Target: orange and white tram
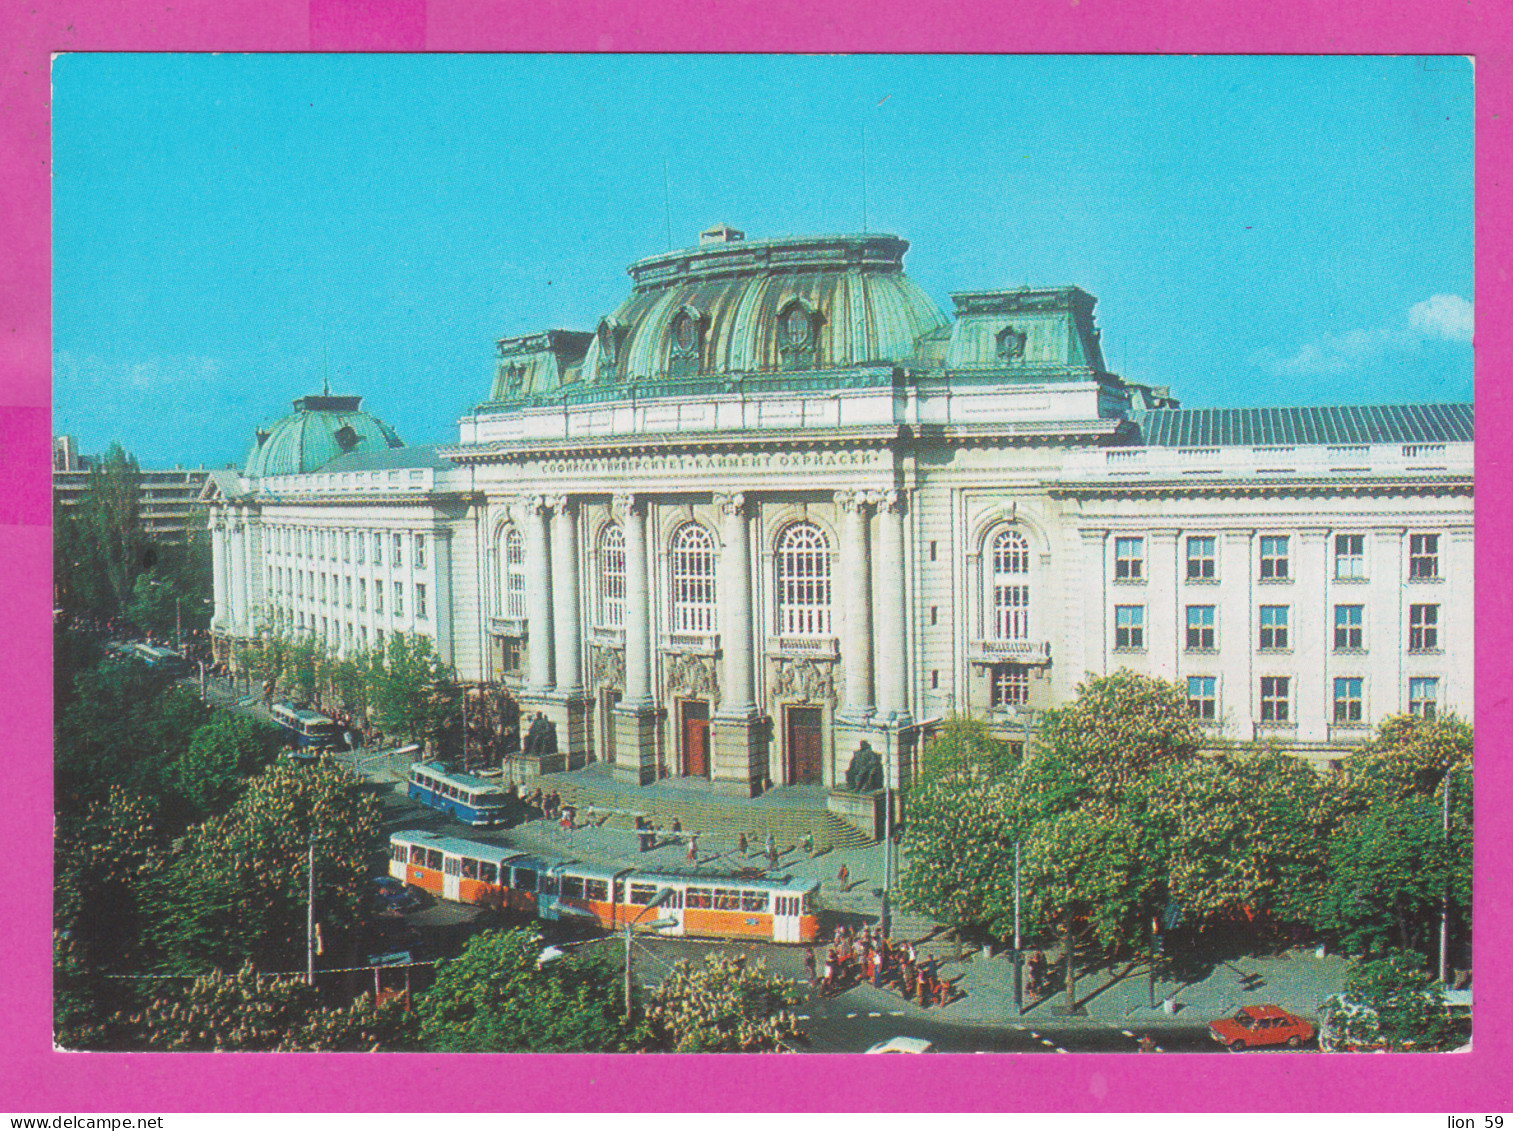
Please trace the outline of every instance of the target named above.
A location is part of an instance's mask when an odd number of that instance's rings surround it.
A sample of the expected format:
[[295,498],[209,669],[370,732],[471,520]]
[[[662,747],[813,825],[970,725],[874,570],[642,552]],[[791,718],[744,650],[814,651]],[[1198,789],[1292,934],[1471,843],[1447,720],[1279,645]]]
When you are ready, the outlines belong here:
[[[641,917],[635,928],[669,936],[756,938],[783,943],[812,943],[817,937],[817,880],[683,871],[622,868],[536,854],[420,831],[408,831],[391,836],[390,875],[444,899],[529,913],[550,921],[570,917],[594,921],[607,930],[617,930]],[[643,914],[663,890],[671,890],[650,915]]]

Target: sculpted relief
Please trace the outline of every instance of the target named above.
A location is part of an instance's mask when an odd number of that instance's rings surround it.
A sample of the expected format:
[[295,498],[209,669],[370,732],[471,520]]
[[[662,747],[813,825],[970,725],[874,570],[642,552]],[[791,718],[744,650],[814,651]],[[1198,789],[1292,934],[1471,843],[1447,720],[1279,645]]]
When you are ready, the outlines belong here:
[[712,665],[704,657],[688,654],[679,654],[670,661],[667,672],[666,682],[669,695],[680,693],[714,699],[718,697],[718,685]]
[[822,667],[807,659],[789,660],[780,658],[773,684],[773,693],[775,698],[794,698],[808,702],[826,700],[833,706],[836,700],[833,668],[829,665]]

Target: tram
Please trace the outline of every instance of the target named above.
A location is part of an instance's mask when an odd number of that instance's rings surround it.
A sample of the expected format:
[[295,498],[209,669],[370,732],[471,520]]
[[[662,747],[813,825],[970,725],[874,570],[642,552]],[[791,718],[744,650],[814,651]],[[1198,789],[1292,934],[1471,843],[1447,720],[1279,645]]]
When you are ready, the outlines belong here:
[[582,918],[613,932],[631,923],[635,929],[673,937],[750,938],[782,943],[812,943],[817,939],[817,879],[753,877],[694,871],[637,869],[594,864],[420,831],[406,831],[391,836],[389,875],[447,900],[521,912],[547,920]]

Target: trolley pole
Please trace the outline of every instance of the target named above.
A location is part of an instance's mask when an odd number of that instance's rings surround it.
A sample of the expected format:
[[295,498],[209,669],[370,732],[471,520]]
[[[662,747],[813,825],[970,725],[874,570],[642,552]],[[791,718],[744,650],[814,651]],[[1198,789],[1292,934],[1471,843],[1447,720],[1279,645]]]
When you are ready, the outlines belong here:
[[309,836],[308,851],[307,948],[307,984],[314,986],[315,946],[315,930],[314,907],[315,896],[314,867],[315,854],[313,830]]

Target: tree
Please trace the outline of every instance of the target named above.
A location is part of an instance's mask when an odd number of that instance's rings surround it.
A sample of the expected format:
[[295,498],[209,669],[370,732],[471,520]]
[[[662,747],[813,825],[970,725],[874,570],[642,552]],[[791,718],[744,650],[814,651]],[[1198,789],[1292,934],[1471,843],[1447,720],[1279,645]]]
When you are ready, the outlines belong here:
[[617,971],[600,956],[571,954],[545,964],[540,961],[542,938],[536,930],[486,931],[473,936],[460,956],[437,964],[433,984],[419,998],[416,1006],[421,1044],[431,1051],[512,1052],[629,1051],[634,1045],[634,1034],[620,1014]]
[[437,735],[453,721],[458,714],[459,694],[454,671],[435,652],[431,638],[423,635],[395,633],[389,640],[380,665],[372,665],[369,697],[377,723],[385,732],[403,734],[412,741],[434,742]]
[[224,811],[240,792],[245,780],[265,766],[279,738],[278,729],[243,715],[223,712],[196,730],[177,764],[175,779],[177,789],[193,807],[198,817],[203,818]]
[[158,843],[152,810],[140,796],[117,784],[111,788],[107,797],[90,804],[81,817],[60,825],[55,851],[54,916],[55,926],[67,934],[81,963],[88,968],[101,972],[122,970],[135,951],[141,923],[138,887],[150,868]]
[[902,846],[908,863],[900,878],[900,894],[904,904],[958,928],[985,928],[1000,935],[1012,930],[1012,905],[1007,924],[1002,921],[1002,901],[998,895],[1006,882],[1012,886],[1015,840],[1025,819],[1016,787],[1011,782],[929,777],[909,793]]
[[1360,959],[1351,964],[1343,994],[1333,996],[1324,1004],[1324,1028],[1335,1045],[1347,1048],[1426,1052],[1441,1050],[1458,1038],[1446,1013],[1443,993],[1418,956],[1391,950],[1376,959]]
[[104,596],[109,602],[108,612],[119,612],[128,606],[137,575],[156,563],[156,554],[140,522],[140,494],[141,474],[137,461],[114,442],[107,452],[91,469],[90,484],[79,504],[80,532],[88,544],[92,564],[100,568],[105,584]]
[[653,1048],[678,1052],[759,1052],[788,1051],[803,1035],[792,1009],[803,997],[793,980],[768,974],[762,961],[749,964],[742,958],[732,959],[710,953],[701,965],[680,960],[654,993],[645,1010]]
[[996,738],[984,721],[969,716],[953,715],[946,719],[922,752],[920,777],[925,780],[944,780],[997,779],[1012,771],[1018,762],[1009,743]]
[[216,970],[195,979],[186,989],[170,985],[126,1023],[127,1046],[166,1051],[368,1051],[413,1047],[413,1024],[399,1000],[379,1004],[367,993],[345,1008],[322,1008],[318,991],[298,977],[259,974],[249,962],[232,975]]
[[344,768],[323,760],[306,766],[283,757],[248,783],[245,791],[230,809],[192,829],[153,877],[153,939],[165,971],[177,974],[233,969],[250,960],[260,970],[299,969],[305,965],[308,849],[314,843],[316,915],[327,951],[338,950],[352,939],[364,898],[369,857],[378,838],[378,806],[373,797],[354,788]]
[[1379,799],[1397,801],[1410,796],[1426,797],[1435,795],[1442,779],[1451,769],[1469,764],[1473,754],[1474,738],[1471,726],[1454,715],[1425,718],[1421,716],[1401,715],[1383,720],[1372,739],[1351,756],[1347,763],[1352,799],[1357,806],[1364,807]]

